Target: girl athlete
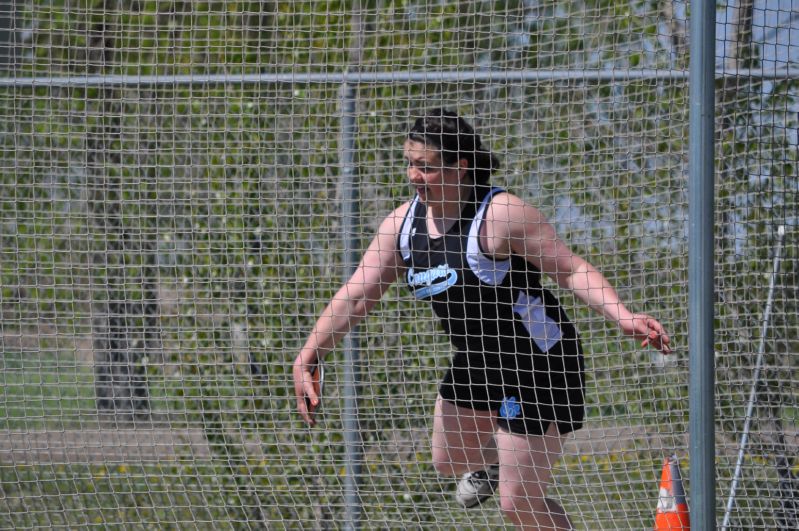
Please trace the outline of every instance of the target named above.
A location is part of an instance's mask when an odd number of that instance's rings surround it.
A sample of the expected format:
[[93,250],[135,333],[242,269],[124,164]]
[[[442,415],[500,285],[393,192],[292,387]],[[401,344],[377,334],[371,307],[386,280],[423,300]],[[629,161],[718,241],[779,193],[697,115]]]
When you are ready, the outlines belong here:
[[317,321],[292,367],[299,415],[311,426],[319,399],[312,385],[312,369],[375,305],[393,282],[402,277],[416,298],[430,302],[455,351],[451,365],[441,383],[435,407],[432,440],[432,460],[439,474],[462,475],[455,497],[466,508],[479,503],[498,488],[501,510],[517,527],[528,529],[573,529],[562,507],[545,496],[553,465],[561,457],[563,437],[582,426],[584,415],[584,363],[578,334],[554,295],[539,283],[542,272],[621,328],[622,332],[666,353],[670,352],[668,334],[655,318],[628,310],[603,275],[564,244],[538,210],[508,192],[489,185],[490,175],[500,164],[484,146],[470,124],[451,111],[436,109],[414,123],[403,145],[408,177],[416,196],[392,212],[383,221],[353,275],[334,296]]

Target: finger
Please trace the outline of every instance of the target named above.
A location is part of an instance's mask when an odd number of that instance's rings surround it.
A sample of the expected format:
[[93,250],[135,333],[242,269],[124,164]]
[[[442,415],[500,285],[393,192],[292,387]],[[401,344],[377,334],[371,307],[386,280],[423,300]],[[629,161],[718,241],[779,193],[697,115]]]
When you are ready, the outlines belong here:
[[312,401],[313,387],[311,380],[311,376],[309,371],[303,371],[299,387],[295,387],[295,394],[297,401],[297,409],[303,419],[308,425],[313,426],[315,423],[313,416],[313,411],[318,402],[318,397],[315,397],[315,402]]
[[648,332],[652,330],[659,330],[659,323],[655,319],[645,315],[641,315],[641,322],[644,329]]
[[669,345],[670,339],[663,327],[657,320],[651,319],[649,325],[652,331],[650,333],[650,344],[662,351],[663,353],[667,354],[671,352]]
[[313,383],[312,376],[309,372],[306,378],[303,383],[303,389],[304,395],[309,406],[309,410],[312,412],[318,406],[320,402],[320,398],[316,392]]
[[317,409],[321,402],[321,398],[318,393],[313,382],[315,376],[308,370],[304,375],[303,382],[303,400],[305,408],[308,413],[308,417],[311,421],[311,425],[315,425],[315,414]]
[[297,400],[297,408],[304,422],[310,426],[314,426],[315,422],[312,411],[309,411],[306,404],[306,397]]
[[669,345],[670,339],[667,335],[663,334],[658,334],[654,337],[650,337],[643,341],[641,346],[650,346],[660,351],[664,354],[668,354],[672,351]]
[[303,399],[305,406],[306,412],[307,410],[309,414],[312,418],[315,414],[319,404],[320,403],[318,397],[316,398],[310,396],[306,394]]
[[669,338],[660,322],[653,318],[647,316],[646,323],[648,344],[661,350],[664,350],[664,345],[668,351]]
[[671,348],[670,347],[670,338],[668,335],[664,334],[661,337],[660,341],[661,345],[661,351],[666,354],[668,354],[672,352]]

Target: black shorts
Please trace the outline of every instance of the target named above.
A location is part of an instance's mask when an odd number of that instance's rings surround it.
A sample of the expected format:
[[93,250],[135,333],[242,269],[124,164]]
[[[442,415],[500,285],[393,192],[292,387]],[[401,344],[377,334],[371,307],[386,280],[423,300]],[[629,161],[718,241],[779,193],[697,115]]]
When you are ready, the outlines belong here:
[[585,416],[584,395],[584,360],[579,340],[564,339],[545,354],[535,353],[530,354],[456,353],[438,391],[442,398],[458,406],[483,411],[497,411],[498,426],[511,433],[527,435],[544,435],[553,421],[562,435],[581,428]]

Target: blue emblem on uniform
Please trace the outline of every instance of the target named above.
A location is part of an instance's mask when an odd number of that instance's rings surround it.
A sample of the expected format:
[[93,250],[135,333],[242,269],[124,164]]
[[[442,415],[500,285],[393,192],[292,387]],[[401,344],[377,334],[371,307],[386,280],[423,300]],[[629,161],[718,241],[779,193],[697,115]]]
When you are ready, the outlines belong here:
[[505,397],[503,400],[498,413],[500,417],[507,419],[513,419],[517,417],[521,412],[521,405],[517,401],[516,397],[510,396],[512,397]]
[[407,276],[409,286],[414,290],[414,294],[417,298],[422,299],[436,295],[445,291],[456,283],[458,279],[458,275],[456,270],[449,268],[446,263],[435,268],[418,272],[412,267],[408,271]]

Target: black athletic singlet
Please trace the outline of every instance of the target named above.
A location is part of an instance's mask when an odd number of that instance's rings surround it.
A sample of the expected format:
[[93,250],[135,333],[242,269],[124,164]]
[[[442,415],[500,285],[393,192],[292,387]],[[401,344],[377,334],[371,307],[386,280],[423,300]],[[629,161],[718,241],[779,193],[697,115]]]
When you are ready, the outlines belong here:
[[512,433],[541,435],[553,421],[561,434],[580,429],[584,415],[584,366],[581,347],[576,331],[555,296],[540,284],[541,271],[521,257],[514,255],[505,260],[494,260],[483,253],[479,244],[479,233],[486,209],[493,196],[505,191],[499,188],[477,188],[477,200],[466,203],[459,219],[446,234],[438,238],[430,238],[427,230],[426,207],[417,197],[411,202],[398,236],[398,247],[407,268],[406,283],[416,298],[430,302],[455,350],[451,366],[438,389],[443,398],[457,405],[474,409],[497,411],[499,425]]

